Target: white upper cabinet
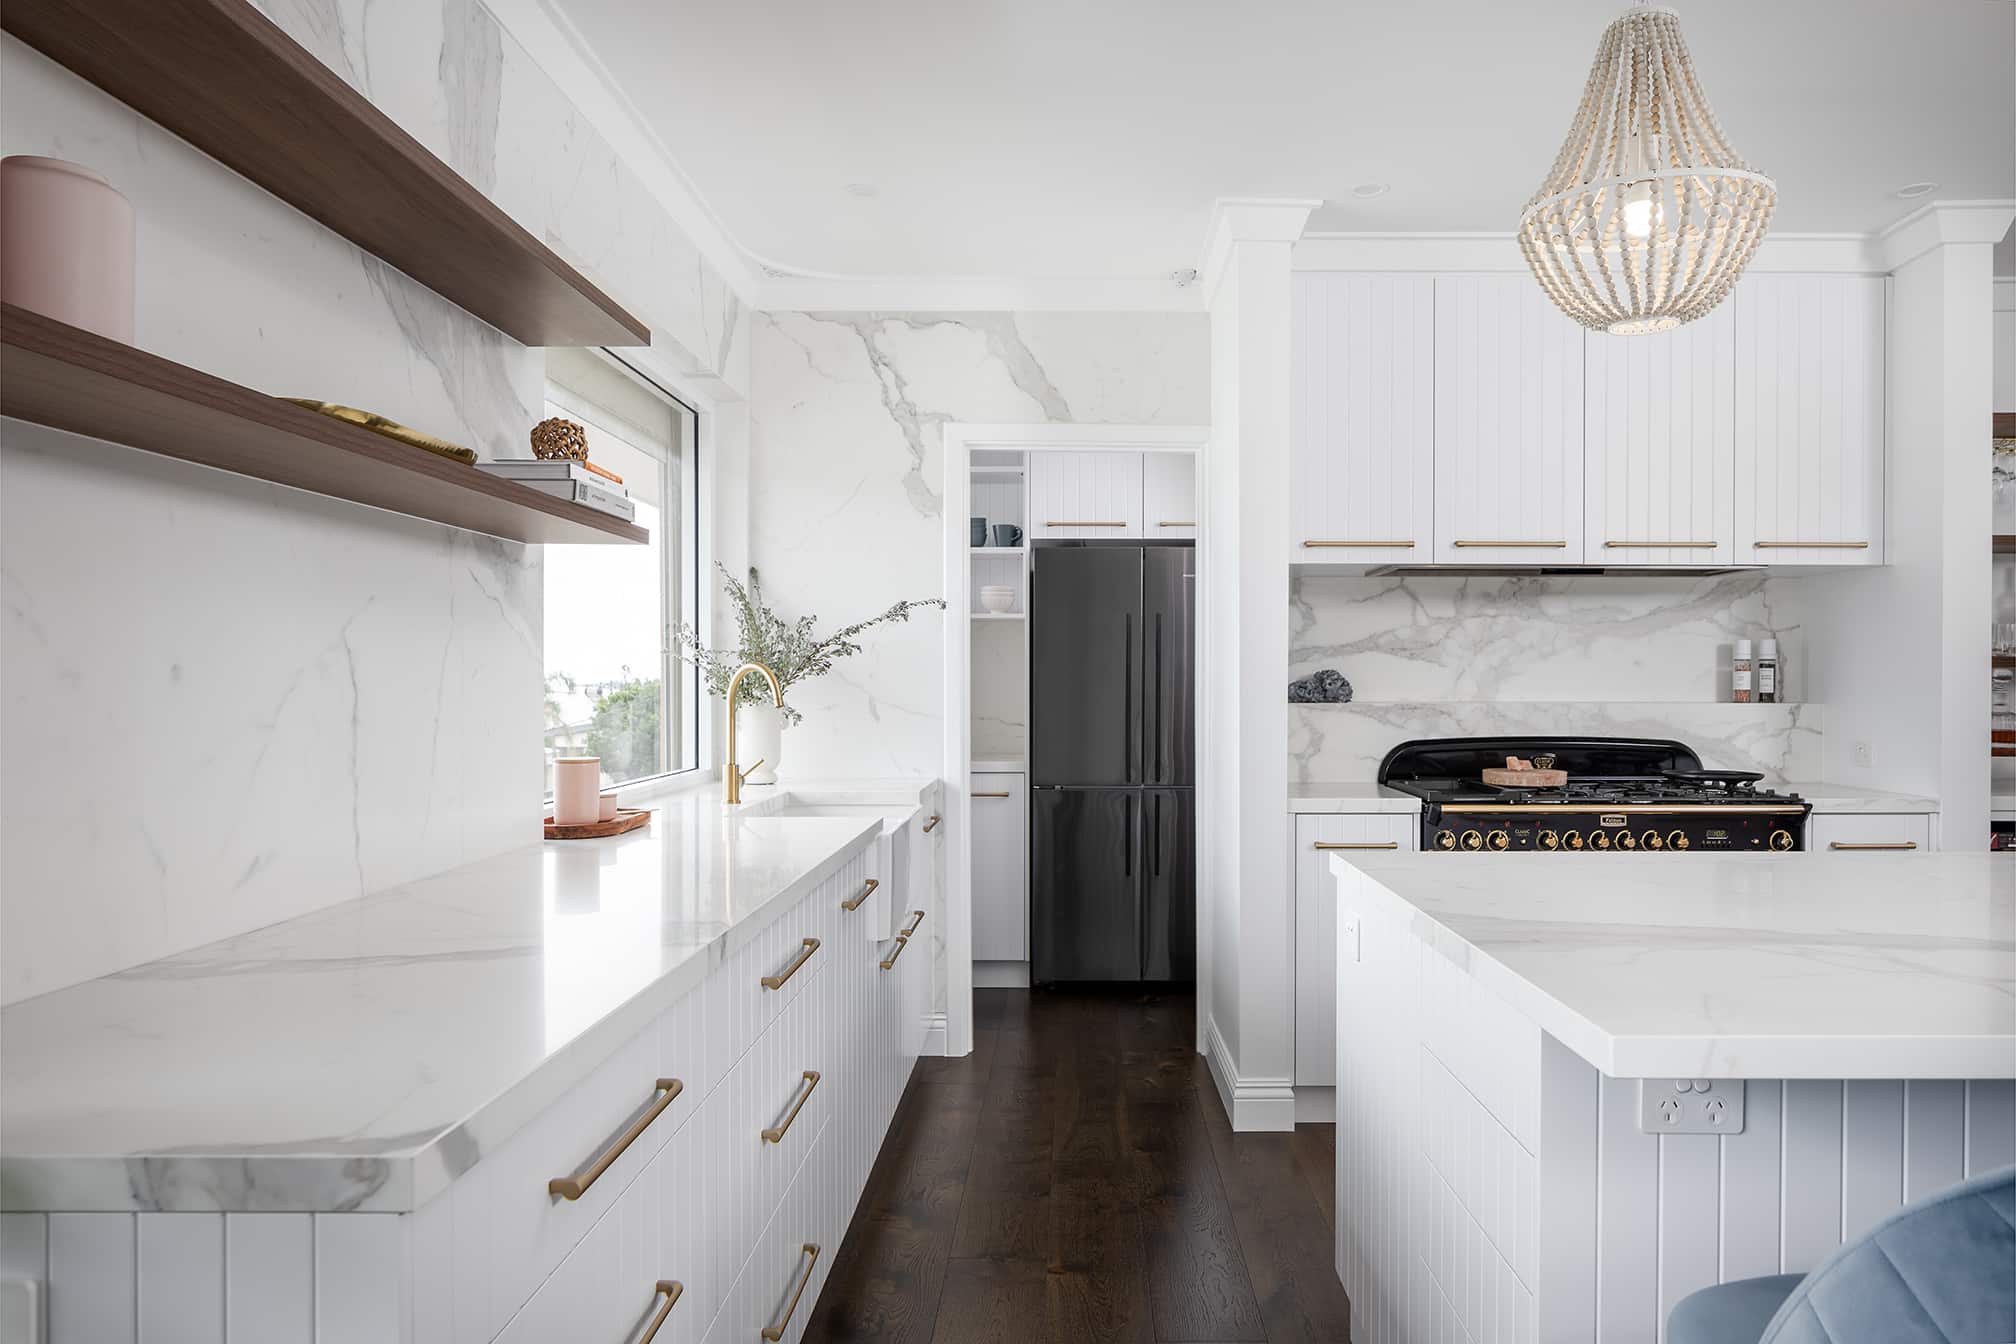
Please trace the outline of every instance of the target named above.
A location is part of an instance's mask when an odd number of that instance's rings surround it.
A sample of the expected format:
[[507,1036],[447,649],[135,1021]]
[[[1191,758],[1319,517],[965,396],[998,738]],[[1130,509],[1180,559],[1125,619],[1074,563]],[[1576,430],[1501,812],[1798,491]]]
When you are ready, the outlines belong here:
[[1193,539],[1197,536],[1197,506],[1195,488],[1196,457],[1192,453],[1150,452],[1142,454],[1144,537],[1149,540]]
[[1759,274],[1746,277],[1735,294],[1735,560],[1747,564],[1881,564],[1883,557],[1885,288],[1881,277]]
[[1031,452],[1029,470],[1029,521],[1026,531],[1029,538],[1091,539],[1108,538],[1140,538],[1143,534],[1143,452],[1117,452]]
[[1442,275],[1435,278],[1434,557],[1440,563],[1475,565],[1583,563],[1584,557],[1583,445],[1584,330],[1559,312],[1528,274]]
[[1303,272],[1295,277],[1292,376],[1293,559],[1299,562],[1428,563],[1434,556],[1435,280],[1427,276]]
[[1732,484],[1734,469],[1735,317],[1728,301],[1705,317],[1669,332],[1632,336],[1586,334],[1585,441],[1586,561],[1592,565],[1722,565],[1736,562]]

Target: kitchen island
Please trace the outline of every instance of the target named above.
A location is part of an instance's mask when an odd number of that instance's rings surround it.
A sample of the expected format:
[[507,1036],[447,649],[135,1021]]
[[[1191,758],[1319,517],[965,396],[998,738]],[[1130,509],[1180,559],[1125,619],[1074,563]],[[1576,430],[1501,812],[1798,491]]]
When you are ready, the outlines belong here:
[[1353,1338],[1361,1342],[1448,1339],[1655,1341],[1677,1299],[1711,1282],[1804,1269],[1905,1201],[2016,1159],[2016,864],[1992,854],[1659,856],[1356,854],[1331,860],[1337,899],[1338,1272],[1353,1302]]

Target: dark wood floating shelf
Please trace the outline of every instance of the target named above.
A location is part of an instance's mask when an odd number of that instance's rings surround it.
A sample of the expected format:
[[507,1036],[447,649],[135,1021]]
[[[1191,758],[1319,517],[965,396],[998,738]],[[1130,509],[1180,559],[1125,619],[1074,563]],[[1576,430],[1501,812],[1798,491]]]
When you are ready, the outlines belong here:
[[648,529],[532,489],[18,307],[0,303],[0,414],[312,492],[486,534],[529,543],[641,543],[649,540]]
[[2016,668],[2016,654],[1991,654],[1992,663],[1993,667],[1998,669],[2007,668]]
[[1994,534],[1993,539],[1993,551],[1997,554],[2005,554],[2016,553],[2016,534]]
[[527,346],[646,345],[650,330],[496,206],[245,0],[5,0],[0,27],[400,271]]

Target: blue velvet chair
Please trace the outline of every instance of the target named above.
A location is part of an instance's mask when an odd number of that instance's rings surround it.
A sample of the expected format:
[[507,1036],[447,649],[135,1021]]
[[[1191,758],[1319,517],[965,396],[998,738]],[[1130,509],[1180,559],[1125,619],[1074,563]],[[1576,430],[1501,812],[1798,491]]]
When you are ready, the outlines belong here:
[[1840,1247],[1809,1274],[1747,1279],[1704,1289],[1677,1303],[1668,1319],[1667,1344],[2009,1344],[2016,1339],[2016,1167],[1961,1183],[1901,1209],[1855,1241]]

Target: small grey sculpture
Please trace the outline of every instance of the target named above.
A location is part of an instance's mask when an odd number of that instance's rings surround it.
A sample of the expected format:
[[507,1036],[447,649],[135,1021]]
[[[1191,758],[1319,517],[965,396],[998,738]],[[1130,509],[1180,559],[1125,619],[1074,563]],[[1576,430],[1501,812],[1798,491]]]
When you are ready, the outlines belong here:
[[1290,683],[1288,698],[1290,703],[1349,703],[1353,697],[1353,688],[1347,679],[1335,669],[1323,669]]

